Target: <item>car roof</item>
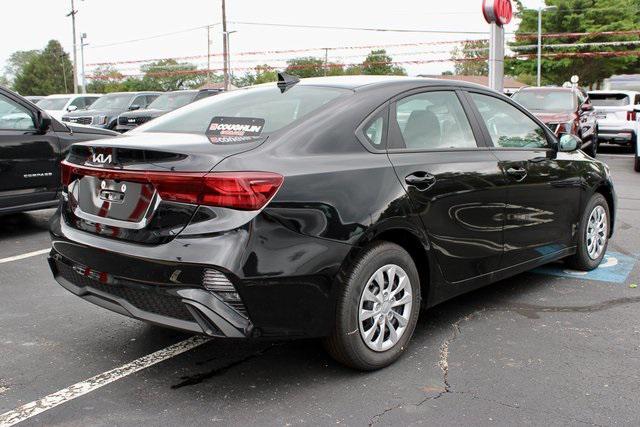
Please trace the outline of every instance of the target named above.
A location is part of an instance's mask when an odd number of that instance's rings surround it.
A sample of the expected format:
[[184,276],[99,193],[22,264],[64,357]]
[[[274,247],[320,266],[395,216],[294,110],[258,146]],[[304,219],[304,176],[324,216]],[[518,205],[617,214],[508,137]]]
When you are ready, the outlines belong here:
[[73,97],[90,96],[102,96],[102,94],[88,93],[84,93],[82,94],[53,94],[43,97],[45,98],[49,98],[53,99],[60,98],[69,98]]
[[520,89],[519,91],[523,92],[524,91],[536,91],[541,90],[545,91],[566,92],[574,92],[579,91],[579,89],[573,87],[569,88],[554,86],[528,86]]
[[636,95],[640,94],[640,92],[636,91],[628,90],[618,90],[612,89],[614,90],[596,90],[590,91],[587,93],[592,94],[617,94]]
[[463,87],[488,89],[487,87],[472,83],[433,78],[398,76],[372,75],[357,75],[353,76],[341,76],[319,77],[300,79],[300,85],[335,87],[356,90],[363,87],[384,87],[403,86],[413,83],[417,86],[441,85]]

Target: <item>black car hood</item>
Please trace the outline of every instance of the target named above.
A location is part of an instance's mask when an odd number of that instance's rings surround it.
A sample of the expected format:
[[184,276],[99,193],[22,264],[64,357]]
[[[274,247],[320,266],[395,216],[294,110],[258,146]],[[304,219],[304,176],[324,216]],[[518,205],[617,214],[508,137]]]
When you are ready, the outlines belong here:
[[169,111],[166,110],[152,109],[141,109],[143,110],[128,111],[121,114],[120,117],[131,118],[144,117],[148,117],[155,118],[165,114]]
[[85,134],[96,135],[115,136],[120,135],[119,133],[111,130],[106,129],[80,125],[65,123],[66,126],[71,129],[74,134]]

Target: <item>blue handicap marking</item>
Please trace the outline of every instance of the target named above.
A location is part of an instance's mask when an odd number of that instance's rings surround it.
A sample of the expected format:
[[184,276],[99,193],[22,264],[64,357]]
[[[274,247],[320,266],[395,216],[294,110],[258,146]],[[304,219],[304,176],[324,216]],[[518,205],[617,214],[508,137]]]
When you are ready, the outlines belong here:
[[625,283],[636,262],[636,258],[616,252],[611,251],[606,253],[599,267],[589,272],[578,271],[567,268],[563,263],[552,263],[532,270],[532,272],[540,274],[569,278],[600,281],[618,283]]

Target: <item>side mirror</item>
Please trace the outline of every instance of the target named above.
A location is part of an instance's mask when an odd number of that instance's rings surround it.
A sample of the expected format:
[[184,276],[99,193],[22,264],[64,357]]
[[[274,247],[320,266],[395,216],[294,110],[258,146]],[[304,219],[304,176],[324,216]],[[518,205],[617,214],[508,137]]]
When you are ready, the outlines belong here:
[[78,109],[77,106],[73,105],[70,105],[67,109],[68,112],[72,112],[77,110]]
[[51,127],[52,121],[51,117],[47,113],[43,111],[38,111],[36,115],[36,128],[39,134],[45,134],[49,129]]
[[140,105],[134,104],[135,105],[131,105],[129,108],[130,111],[138,110],[142,107]]
[[560,137],[558,152],[572,152],[578,149],[578,145],[582,143],[575,135],[569,134],[565,134]]
[[581,106],[581,110],[585,112],[593,111],[594,109],[593,105],[589,103],[585,103]]

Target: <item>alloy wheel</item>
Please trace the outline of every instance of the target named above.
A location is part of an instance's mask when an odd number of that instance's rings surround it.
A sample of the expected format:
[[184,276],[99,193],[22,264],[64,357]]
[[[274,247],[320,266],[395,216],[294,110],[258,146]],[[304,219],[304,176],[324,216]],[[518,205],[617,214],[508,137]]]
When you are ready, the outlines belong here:
[[389,264],[378,269],[369,279],[363,290],[359,304],[358,324],[361,336],[365,344],[372,350],[379,352],[385,351],[391,348],[400,340],[406,329],[410,319],[413,300],[410,281],[406,272],[400,266]]
[[608,234],[608,225],[607,214],[603,206],[597,205],[592,211],[589,217],[586,230],[586,239],[587,253],[591,259],[595,259],[599,258],[605,248]]

